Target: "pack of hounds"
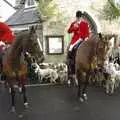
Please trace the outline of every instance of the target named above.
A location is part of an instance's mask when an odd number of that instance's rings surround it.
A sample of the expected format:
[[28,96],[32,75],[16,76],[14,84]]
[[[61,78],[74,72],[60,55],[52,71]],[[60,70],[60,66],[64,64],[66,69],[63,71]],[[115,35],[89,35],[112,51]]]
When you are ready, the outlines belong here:
[[63,83],[67,82],[67,65],[64,63],[55,64],[53,63],[41,63],[39,64],[35,62],[31,64],[33,70],[34,68],[34,71],[37,77],[39,82],[42,83],[56,83],[65,84]]
[[[114,61],[116,60],[108,60],[110,59],[106,60],[104,64],[104,68],[102,70],[98,70],[98,69],[94,71],[91,72],[91,75],[89,79],[89,83],[92,84],[97,85],[97,86],[105,88],[105,92],[108,94],[113,94],[115,90],[119,87],[120,83],[120,65],[116,62]],[[38,64],[35,62],[33,63],[32,64],[32,68],[33,68],[35,73],[37,77],[39,82],[42,83],[48,82],[51,83],[57,83],[64,84],[69,83],[68,76],[67,77],[68,73],[68,69],[66,64],[64,63],[60,63],[56,64],[52,63],[44,63]]]
[[93,83],[98,86],[101,87],[105,88],[105,92],[110,95],[114,93],[116,89],[117,90],[119,88],[120,82],[120,65],[118,61],[115,60],[117,59],[112,59],[111,58],[107,59],[104,63],[104,67],[103,68],[99,70],[93,71],[91,76],[90,79],[90,83]]

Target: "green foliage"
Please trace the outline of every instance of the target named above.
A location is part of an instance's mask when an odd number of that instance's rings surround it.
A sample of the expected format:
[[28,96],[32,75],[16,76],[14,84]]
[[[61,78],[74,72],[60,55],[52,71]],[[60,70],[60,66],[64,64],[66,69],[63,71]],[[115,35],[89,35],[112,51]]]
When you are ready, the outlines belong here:
[[103,9],[102,17],[107,20],[113,20],[119,17],[120,15],[120,6],[116,5],[114,1],[115,0],[108,0],[106,4]]
[[46,17],[49,18],[50,18],[55,15],[59,13],[58,12],[57,5],[52,1],[54,0],[37,0],[38,6],[38,10],[40,13],[41,14]]

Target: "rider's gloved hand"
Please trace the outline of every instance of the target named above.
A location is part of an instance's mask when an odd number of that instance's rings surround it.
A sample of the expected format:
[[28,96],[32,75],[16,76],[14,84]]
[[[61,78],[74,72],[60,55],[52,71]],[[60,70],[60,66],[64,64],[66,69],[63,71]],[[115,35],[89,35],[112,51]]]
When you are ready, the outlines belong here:
[[88,39],[88,37],[86,37],[85,40],[86,42]]

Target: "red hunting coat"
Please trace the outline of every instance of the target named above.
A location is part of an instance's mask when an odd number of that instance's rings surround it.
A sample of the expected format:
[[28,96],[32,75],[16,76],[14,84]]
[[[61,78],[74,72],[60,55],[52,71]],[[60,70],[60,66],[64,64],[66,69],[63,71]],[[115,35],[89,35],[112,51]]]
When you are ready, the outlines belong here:
[[15,38],[15,36],[12,31],[7,24],[6,24],[2,22],[0,22],[0,41],[2,41],[6,43],[10,43],[14,42]]
[[84,40],[85,38],[89,37],[90,33],[89,30],[89,26],[87,22],[88,21],[83,20],[79,23],[77,23],[78,25],[78,27],[77,27],[73,25],[77,22],[74,22],[71,24],[69,30],[68,28],[68,33],[73,33],[73,35],[72,39],[70,43],[71,44],[73,45],[76,41],[80,39]]

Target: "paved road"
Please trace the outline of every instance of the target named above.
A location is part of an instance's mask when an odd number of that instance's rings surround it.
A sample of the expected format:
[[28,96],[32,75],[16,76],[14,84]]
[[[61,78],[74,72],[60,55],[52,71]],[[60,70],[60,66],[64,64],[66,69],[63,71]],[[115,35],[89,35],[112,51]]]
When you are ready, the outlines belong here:
[[[87,102],[81,104],[81,103],[76,100],[76,89],[74,88],[69,88],[62,86],[43,86],[41,87],[33,87],[27,88],[29,98],[30,108],[26,111],[23,112],[24,118],[23,116],[22,120],[120,120],[120,91],[112,96],[107,96],[104,94],[104,90],[103,90],[99,88],[91,88],[90,86],[88,96],[89,98]],[[10,106],[9,105],[10,102],[8,92],[1,88],[0,91],[0,120],[19,120],[17,115],[13,114],[10,112],[8,112]],[[17,112],[20,113],[23,111],[23,107],[22,102],[20,102],[21,97],[17,95],[16,94],[17,100]]]

